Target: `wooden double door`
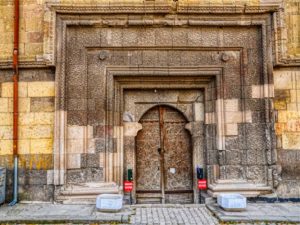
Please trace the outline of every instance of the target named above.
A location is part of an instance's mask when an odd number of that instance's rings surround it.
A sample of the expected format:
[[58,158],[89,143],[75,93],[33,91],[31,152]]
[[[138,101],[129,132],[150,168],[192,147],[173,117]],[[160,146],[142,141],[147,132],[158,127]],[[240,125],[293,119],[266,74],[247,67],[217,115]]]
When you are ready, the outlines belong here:
[[185,128],[187,121],[185,117],[177,110],[168,106],[156,106],[147,111],[140,120],[143,128],[138,134],[136,138],[136,169],[137,173],[136,180],[136,193],[137,203],[193,203],[192,154],[192,150],[190,134]]

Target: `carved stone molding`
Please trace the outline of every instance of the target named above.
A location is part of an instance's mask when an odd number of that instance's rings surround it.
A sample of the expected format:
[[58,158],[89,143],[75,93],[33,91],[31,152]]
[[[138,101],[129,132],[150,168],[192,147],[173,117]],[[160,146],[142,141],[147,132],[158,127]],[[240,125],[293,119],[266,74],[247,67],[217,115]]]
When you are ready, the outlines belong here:
[[[175,11],[167,17],[161,15],[168,14],[172,11],[172,5],[165,4],[158,4],[154,2],[130,5],[129,3],[119,5],[115,4],[99,5],[95,6],[87,5],[78,5],[46,4],[44,22],[50,27],[44,35],[44,61],[48,64],[55,65],[55,43],[60,44],[56,37],[55,30],[56,32],[57,19],[63,22],[62,26],[75,25],[98,26],[151,26],[155,25],[166,26],[184,26],[188,25],[193,26],[207,25],[216,26],[248,26],[256,23],[254,18],[259,18],[261,15],[255,17],[248,20],[241,18],[232,17],[229,15],[250,14],[256,13],[261,14],[274,12],[273,20],[275,21],[274,28],[278,37],[279,38],[275,38],[275,52],[274,56],[275,60],[275,64],[288,64],[285,54],[285,49],[284,44],[281,40],[282,33],[287,32],[282,28],[283,15],[281,12],[281,8],[277,5],[252,6],[242,5],[233,7],[231,6],[222,6],[190,5],[179,4]],[[103,14],[103,13],[115,15],[114,18],[110,18],[99,16],[93,18],[92,14]],[[149,15],[145,16],[144,13],[155,14],[159,14],[160,18],[154,18]],[[190,13],[199,14],[206,18],[195,17]],[[129,14],[133,14],[130,16],[122,17],[122,14]],[[80,19],[77,17],[73,17],[77,14],[82,15]],[[297,63],[297,59],[290,62]],[[219,16],[214,16],[210,14],[216,14]],[[281,28],[276,30],[276,27]],[[225,15],[220,15],[225,13]]]
[[95,5],[90,4],[88,5],[81,4],[81,5],[60,4],[58,3],[49,3],[48,2],[47,7],[54,11],[58,13],[86,13],[84,14],[95,13],[100,14],[100,13],[104,14],[111,13],[169,13],[172,8],[168,3],[159,3],[155,2],[141,3],[125,3],[115,2],[117,3],[108,2],[107,4]]
[[[269,14],[273,21],[272,28],[274,35],[274,40],[273,53],[274,57],[273,64],[279,66],[300,66],[300,58],[292,58],[288,56],[286,44],[287,38],[287,29],[284,20],[284,14],[282,6],[279,4],[243,5],[229,6],[231,5],[203,5],[188,3],[190,4],[178,2],[175,9],[171,3],[158,3],[154,1],[153,2],[135,3],[109,3],[101,5],[76,5],[53,3],[50,2],[45,4],[44,24],[49,28],[44,30],[44,51],[43,56],[39,61],[21,62],[25,67],[30,66],[56,66],[56,57],[55,44],[61,45],[56,36],[56,30],[57,20],[67,20],[62,18],[63,15],[70,18],[75,17],[69,21],[73,21],[73,25],[106,26],[151,26],[155,25],[168,26],[184,26],[188,25],[193,26],[205,25],[218,26],[242,26],[253,25],[252,21],[264,14]],[[246,21],[242,18],[235,18],[230,22],[230,16],[245,15],[251,15],[250,22]],[[108,14],[115,15],[115,19],[109,19],[93,15],[99,15]],[[0,68],[10,68],[12,63],[4,62],[0,62]],[[150,14],[162,16],[160,19],[154,18]],[[196,14],[206,17],[205,19],[193,16]],[[121,17],[122,15],[130,14],[130,16]],[[81,15],[80,19],[75,15]],[[66,26],[71,23],[65,23]],[[168,14],[168,17],[163,16]]]
[[241,13],[239,14],[246,13],[268,13],[278,11],[280,7],[279,5],[258,5],[254,6],[250,5],[233,5],[235,6],[225,5],[227,6],[221,5],[209,6],[205,5],[193,4],[179,3],[179,5],[177,8],[177,12],[182,13],[207,13],[222,14],[227,13],[234,14]]

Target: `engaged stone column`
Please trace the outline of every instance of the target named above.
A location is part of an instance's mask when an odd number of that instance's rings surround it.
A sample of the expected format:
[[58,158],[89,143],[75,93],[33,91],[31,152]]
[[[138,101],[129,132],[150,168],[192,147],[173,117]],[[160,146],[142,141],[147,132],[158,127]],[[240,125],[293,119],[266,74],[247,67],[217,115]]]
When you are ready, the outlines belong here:
[[191,122],[187,124],[186,124],[185,128],[190,132],[192,137],[193,155],[193,178],[194,188],[193,186],[194,192],[194,203],[198,202],[199,197],[198,195],[197,180],[196,171],[196,167],[197,165],[201,166],[205,169],[206,169],[205,165],[204,156],[204,139],[203,134],[204,122],[202,121],[198,121],[196,122]]
[[[132,169],[133,173],[133,180],[135,181],[136,180],[135,161],[135,138],[137,135],[138,131],[142,129],[142,125],[140,123],[136,122],[125,122],[123,123],[124,127],[124,175],[124,179],[127,179],[128,174],[127,173],[127,169]],[[134,183],[133,192],[132,191],[133,197],[134,202],[135,200],[135,186],[136,184]]]

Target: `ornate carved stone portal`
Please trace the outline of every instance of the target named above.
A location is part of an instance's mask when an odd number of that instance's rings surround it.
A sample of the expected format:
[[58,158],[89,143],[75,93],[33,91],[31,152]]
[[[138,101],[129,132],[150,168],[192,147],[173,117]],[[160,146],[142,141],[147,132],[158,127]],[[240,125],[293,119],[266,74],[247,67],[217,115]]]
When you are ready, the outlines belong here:
[[[134,7],[125,12],[106,13],[88,10],[79,17],[74,9],[53,9],[56,13],[56,79],[57,85],[55,149],[55,169],[54,174],[58,197],[73,185],[95,183],[94,193],[110,192],[107,184],[111,184],[111,192],[122,191],[122,185],[127,176],[127,169],[133,169],[135,187],[133,197],[138,200],[142,190],[148,189],[148,183],[143,183],[143,173],[150,175],[156,171],[149,171],[144,167],[154,168],[161,157],[155,152],[161,136],[158,131],[159,117],[152,118],[157,123],[155,127],[151,127],[146,120],[157,109],[162,108],[175,118],[171,126],[166,122],[167,143],[174,143],[166,150],[164,171],[152,176],[154,191],[161,190],[161,184],[165,185],[165,201],[173,202],[171,195],[168,191],[178,190],[190,192],[180,202],[197,201],[195,168],[198,164],[204,167],[209,186],[208,193],[214,196],[220,192],[240,192],[252,197],[271,191],[274,184],[274,170],[276,163],[273,126],[272,31],[272,16],[268,10],[276,10],[275,8],[244,11],[228,11],[224,14],[209,15],[197,10],[191,14],[183,8],[171,14],[162,7],[147,14]],[[171,164],[179,158],[171,158],[176,154],[180,155],[184,169]],[[149,163],[151,153],[154,161]],[[162,174],[167,178],[162,183]],[[83,189],[77,192],[84,193]]]
[[[128,169],[133,169],[135,183],[134,196],[137,202],[143,202],[190,203],[194,201],[193,195],[197,199],[197,192],[194,186],[193,171],[196,166],[204,165],[204,140],[203,136],[204,116],[204,96],[203,90],[194,89],[151,89],[149,90],[127,90],[124,94],[125,111],[132,113],[139,122],[139,132],[130,138],[125,137],[126,144],[131,147],[124,146],[125,160],[125,171]],[[195,125],[198,129],[190,129],[191,124]]]

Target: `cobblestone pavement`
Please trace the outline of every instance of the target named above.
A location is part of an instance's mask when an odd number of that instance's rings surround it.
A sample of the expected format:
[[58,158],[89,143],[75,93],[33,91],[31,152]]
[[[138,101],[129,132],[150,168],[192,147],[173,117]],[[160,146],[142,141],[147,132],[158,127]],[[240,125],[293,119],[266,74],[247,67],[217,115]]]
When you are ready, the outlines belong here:
[[231,222],[237,221],[235,222],[244,221],[246,225],[246,223],[253,223],[256,221],[268,222],[268,224],[300,224],[300,203],[274,203],[270,204],[266,203],[248,203],[246,211],[238,212],[229,212],[222,209],[216,204],[209,204],[208,207],[213,213],[220,221]]
[[135,214],[131,218],[131,224],[140,225],[161,225],[165,224],[176,225],[182,224],[187,225],[191,224],[206,225],[210,225],[219,224],[217,218],[213,217],[209,210],[203,205],[163,205],[165,206],[159,205],[146,206],[140,205],[142,206],[135,206]]
[[[286,203],[271,204],[263,203],[248,203],[246,211],[240,212],[228,212],[221,209],[214,204],[207,205],[210,210],[203,205],[195,204],[185,205],[169,204],[161,205],[157,204],[147,205],[127,205],[119,212],[110,212],[108,213],[96,211],[95,205],[72,205],[50,204],[18,204],[12,207],[6,205],[0,206],[0,224],[50,224],[76,224],[80,225],[97,224],[152,225],[187,225],[191,224],[212,225],[218,224],[225,225],[233,224],[246,225],[250,224],[261,225],[275,225],[300,224],[300,204]],[[222,221],[226,222],[219,222],[217,217]],[[211,211],[217,216],[214,217]]]

